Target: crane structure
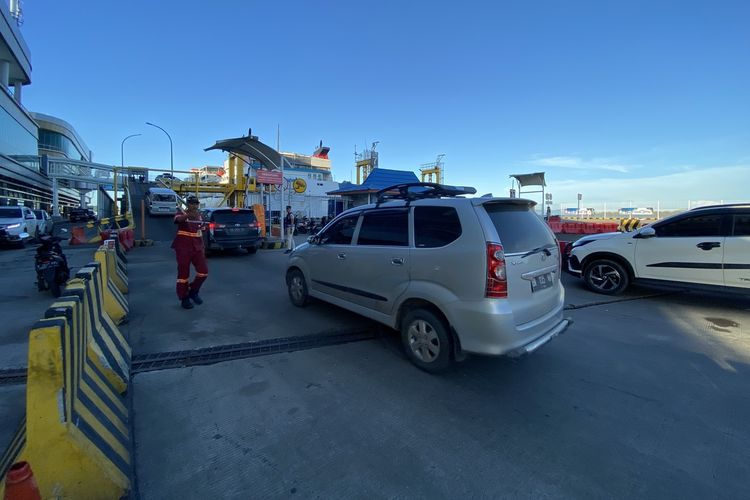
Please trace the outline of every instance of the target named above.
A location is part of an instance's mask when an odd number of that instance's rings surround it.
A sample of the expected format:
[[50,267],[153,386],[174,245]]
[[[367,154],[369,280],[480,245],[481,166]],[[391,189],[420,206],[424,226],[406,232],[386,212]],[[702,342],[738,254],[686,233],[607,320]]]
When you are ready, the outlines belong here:
[[379,141],[374,141],[369,149],[366,148],[363,152],[357,153],[355,145],[355,151],[354,151],[357,174],[357,179],[356,184],[362,184],[367,177],[374,169],[378,167],[378,153],[374,150],[379,143]]
[[435,179],[434,182],[440,184],[444,184],[444,160],[445,154],[439,154],[435,162],[428,163],[420,165],[421,181],[424,182],[433,182],[433,175]]

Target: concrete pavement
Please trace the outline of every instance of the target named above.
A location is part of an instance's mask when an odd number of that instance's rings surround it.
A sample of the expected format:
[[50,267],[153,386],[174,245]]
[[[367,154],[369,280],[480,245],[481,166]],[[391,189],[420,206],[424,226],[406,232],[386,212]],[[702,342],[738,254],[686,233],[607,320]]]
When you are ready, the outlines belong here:
[[[682,295],[593,307],[570,312],[577,323],[566,334],[533,355],[516,362],[506,359],[472,358],[447,375],[432,376],[415,369],[402,356],[396,335],[379,340],[194,368],[141,374],[135,379],[138,468],[142,498],[202,498],[219,495],[225,498],[412,498],[746,498],[750,496],[750,401],[746,389],[750,374],[747,303]],[[720,316],[723,331],[713,328]]]

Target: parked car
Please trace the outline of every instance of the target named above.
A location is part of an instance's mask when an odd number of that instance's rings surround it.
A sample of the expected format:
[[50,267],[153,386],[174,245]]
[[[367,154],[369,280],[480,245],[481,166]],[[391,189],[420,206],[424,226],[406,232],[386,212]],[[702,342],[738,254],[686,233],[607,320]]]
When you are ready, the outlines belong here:
[[30,208],[21,206],[2,206],[0,209],[0,243],[5,244],[13,244],[23,247],[25,243],[35,236],[37,227],[37,222],[36,217]]
[[345,211],[291,253],[286,273],[289,297],[294,305],[302,307],[313,297],[358,313],[400,331],[403,345],[408,357],[418,367],[430,372],[441,372],[466,353],[517,356],[532,352],[566,329],[570,323],[563,315],[564,290],[560,280],[560,254],[554,235],[533,209],[535,202],[517,198],[464,198],[460,196],[475,193],[474,188],[460,188],[429,183],[395,185],[378,193],[378,202]]
[[51,235],[53,231],[53,222],[49,214],[44,210],[33,210],[37,220],[37,238],[38,238],[44,235]]
[[82,208],[75,208],[70,211],[69,216],[70,222],[89,221],[96,221],[97,219],[96,213],[92,209]]
[[582,278],[589,289],[602,294],[613,295],[623,293],[632,282],[652,283],[747,293],[750,288],[750,204],[703,206],[659,221],[631,233],[606,233],[583,237],[569,246],[566,270],[571,274]]
[[253,255],[262,244],[261,229],[260,225],[253,210],[245,208],[213,208],[202,210],[202,216],[208,227],[203,233],[204,248],[208,256],[213,250],[244,249]]

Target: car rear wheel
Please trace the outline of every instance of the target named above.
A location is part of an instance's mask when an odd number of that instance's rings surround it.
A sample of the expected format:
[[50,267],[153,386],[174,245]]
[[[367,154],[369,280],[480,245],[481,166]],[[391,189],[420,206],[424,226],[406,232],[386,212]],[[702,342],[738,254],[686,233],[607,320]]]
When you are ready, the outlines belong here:
[[298,307],[305,307],[309,302],[309,296],[305,278],[301,271],[294,269],[289,274],[287,279],[289,296],[292,303]]
[[257,247],[250,247],[245,250],[250,254],[255,254],[257,251]]
[[607,259],[598,259],[588,264],[584,270],[583,277],[588,288],[595,292],[608,295],[616,295],[621,293],[629,286],[630,280],[628,273],[623,265],[615,261]]
[[401,324],[401,332],[402,342],[407,355],[414,364],[421,369],[431,373],[438,373],[446,370],[452,365],[451,352],[451,341],[447,326],[443,320],[431,311],[424,309],[416,309],[407,314]]

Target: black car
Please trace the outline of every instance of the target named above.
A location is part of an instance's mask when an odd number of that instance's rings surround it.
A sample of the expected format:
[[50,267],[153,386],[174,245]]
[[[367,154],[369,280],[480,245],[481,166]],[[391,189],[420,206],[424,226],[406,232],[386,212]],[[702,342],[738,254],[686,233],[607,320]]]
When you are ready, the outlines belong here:
[[82,208],[75,208],[70,211],[69,216],[70,222],[87,221],[96,221],[97,217],[94,211],[90,209]]
[[203,210],[202,214],[204,221],[208,223],[208,227],[203,232],[204,247],[207,255],[214,250],[243,249],[252,254],[262,245],[261,228],[253,210],[242,208],[216,208]]

